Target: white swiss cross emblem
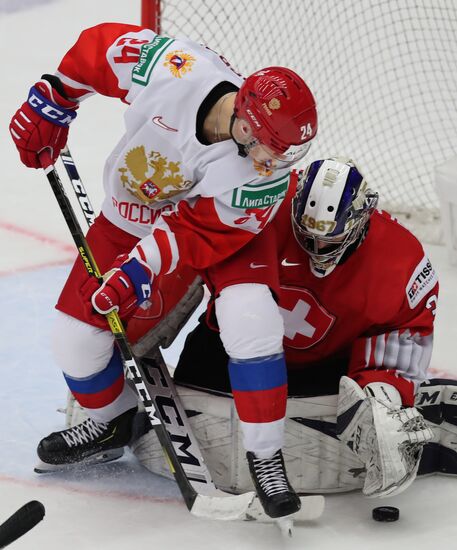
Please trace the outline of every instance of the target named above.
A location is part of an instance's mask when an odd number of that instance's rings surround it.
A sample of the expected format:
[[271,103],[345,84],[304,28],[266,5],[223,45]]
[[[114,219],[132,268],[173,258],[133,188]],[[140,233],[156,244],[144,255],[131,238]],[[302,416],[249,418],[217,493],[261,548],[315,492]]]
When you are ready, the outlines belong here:
[[284,320],[285,330],[285,340],[284,344],[288,347],[299,349],[306,349],[312,347],[325,337],[328,332],[335,321],[335,317],[328,312],[317,300],[309,290],[292,287],[281,287],[281,294],[279,304],[279,310]]

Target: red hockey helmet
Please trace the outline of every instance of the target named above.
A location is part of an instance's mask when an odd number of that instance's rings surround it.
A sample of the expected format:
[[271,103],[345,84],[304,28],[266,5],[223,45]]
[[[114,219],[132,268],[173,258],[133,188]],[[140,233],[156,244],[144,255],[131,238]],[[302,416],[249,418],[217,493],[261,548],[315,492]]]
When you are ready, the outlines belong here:
[[261,144],[267,147],[275,154],[275,158],[289,164],[293,164],[305,156],[309,149],[310,143],[317,131],[317,116],[315,100],[310,90],[302,78],[293,71],[284,67],[267,67],[256,72],[246,78],[235,98],[234,113],[236,118],[243,119],[249,123],[252,131],[251,142],[242,144],[248,148],[253,145],[253,141]]

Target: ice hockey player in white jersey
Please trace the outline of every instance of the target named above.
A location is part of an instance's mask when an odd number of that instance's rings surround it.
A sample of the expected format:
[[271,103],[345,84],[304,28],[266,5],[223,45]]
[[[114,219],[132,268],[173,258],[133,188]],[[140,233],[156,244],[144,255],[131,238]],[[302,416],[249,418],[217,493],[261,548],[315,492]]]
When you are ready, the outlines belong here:
[[129,105],[125,113],[125,132],[106,163],[104,173],[105,196],[100,214],[86,236],[101,271],[106,274],[103,286],[87,275],[81,259],[77,259],[57,303],[58,316],[52,340],[55,356],[72,393],[90,418],[75,429],[50,435],[42,440],[37,450],[42,462],[55,465],[73,463],[98,455],[110,460],[130,438],[130,426],[137,407],[137,396],[124,382],[123,365],[104,315],[114,310],[127,322],[138,306],[149,299],[153,287],[179,264],[202,270],[230,256],[251,240],[275,216],[289,185],[289,167],[304,157],[318,128],[314,97],[301,77],[285,67],[267,67],[244,79],[216,52],[189,40],[160,36],[149,29],[125,24],[105,23],[83,31],[74,46],[67,52],[54,75],[46,75],[30,89],[28,98],[11,119],[10,132],[25,166],[40,168],[54,163],[67,139],[68,129],[83,99],[95,93],[118,98]]

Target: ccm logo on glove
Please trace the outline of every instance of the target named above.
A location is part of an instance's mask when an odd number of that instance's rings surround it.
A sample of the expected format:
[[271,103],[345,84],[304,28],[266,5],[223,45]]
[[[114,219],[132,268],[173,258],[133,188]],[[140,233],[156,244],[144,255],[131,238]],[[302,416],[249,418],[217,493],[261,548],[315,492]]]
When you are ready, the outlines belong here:
[[36,112],[43,118],[59,126],[67,127],[77,115],[75,111],[70,109],[66,109],[54,103],[48,98],[41,94],[36,86],[33,86],[30,90],[28,98],[28,102],[32,109]]

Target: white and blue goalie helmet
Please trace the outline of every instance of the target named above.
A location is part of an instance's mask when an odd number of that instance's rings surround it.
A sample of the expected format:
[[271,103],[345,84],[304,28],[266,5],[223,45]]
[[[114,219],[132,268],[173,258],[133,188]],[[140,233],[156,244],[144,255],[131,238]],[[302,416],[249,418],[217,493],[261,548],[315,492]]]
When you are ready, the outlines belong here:
[[365,236],[369,220],[377,204],[378,194],[370,189],[352,160],[344,158],[331,158],[312,162],[300,176],[297,191],[292,202],[292,226],[297,241],[310,257],[311,270],[317,277],[324,277],[330,274],[339,263],[346,251],[350,252],[359,246]]

